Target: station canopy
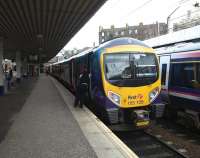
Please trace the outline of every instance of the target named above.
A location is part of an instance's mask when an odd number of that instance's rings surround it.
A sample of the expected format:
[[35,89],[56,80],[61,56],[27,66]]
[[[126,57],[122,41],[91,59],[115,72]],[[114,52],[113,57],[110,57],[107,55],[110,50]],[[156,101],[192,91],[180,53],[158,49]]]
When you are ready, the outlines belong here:
[[107,0],[0,0],[0,36],[3,37],[4,43],[4,56],[9,58],[15,56],[16,51],[21,51],[23,56],[31,54],[37,54],[39,53],[43,60],[42,63],[47,61],[58,53],[64,46],[81,28],[94,14],[105,2]]

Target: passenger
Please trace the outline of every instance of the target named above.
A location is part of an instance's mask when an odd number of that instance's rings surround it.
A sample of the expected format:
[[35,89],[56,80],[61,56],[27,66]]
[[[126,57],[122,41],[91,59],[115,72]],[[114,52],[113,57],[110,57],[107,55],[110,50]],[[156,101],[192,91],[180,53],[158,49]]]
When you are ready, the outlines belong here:
[[76,94],[75,96],[74,107],[77,107],[79,103],[80,107],[81,108],[82,108],[84,103],[85,103],[87,96],[88,89],[89,77],[86,66],[84,66],[83,70],[79,77],[78,82]]
[[49,75],[49,71],[50,70],[46,69],[46,73],[47,77]]
[[11,87],[13,75],[12,69],[10,67],[9,70],[7,74],[7,79],[8,85],[8,89],[12,88]]

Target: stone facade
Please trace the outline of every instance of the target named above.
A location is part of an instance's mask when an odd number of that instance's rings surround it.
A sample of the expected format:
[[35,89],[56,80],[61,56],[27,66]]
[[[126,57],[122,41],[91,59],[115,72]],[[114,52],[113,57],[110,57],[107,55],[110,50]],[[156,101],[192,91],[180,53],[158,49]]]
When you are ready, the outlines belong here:
[[146,25],[143,25],[143,23],[141,23],[137,26],[130,26],[126,25],[126,27],[116,28],[112,24],[111,28],[105,29],[104,28],[100,26],[99,29],[99,44],[104,43],[102,42],[108,41],[115,38],[122,37],[132,37],[140,40],[144,40],[152,38],[157,36],[162,35],[167,33],[167,24],[163,23],[159,23]]

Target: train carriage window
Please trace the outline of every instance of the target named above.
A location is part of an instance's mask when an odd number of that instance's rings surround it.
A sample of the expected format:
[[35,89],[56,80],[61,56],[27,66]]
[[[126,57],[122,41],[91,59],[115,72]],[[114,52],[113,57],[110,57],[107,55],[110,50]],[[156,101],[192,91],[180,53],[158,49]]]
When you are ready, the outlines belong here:
[[172,76],[171,80],[172,86],[178,86],[188,88],[200,89],[199,72],[199,63],[179,63],[177,64],[173,64],[172,67]]
[[166,85],[166,76],[167,68],[167,64],[162,64],[162,68],[161,77],[161,83],[162,85]]

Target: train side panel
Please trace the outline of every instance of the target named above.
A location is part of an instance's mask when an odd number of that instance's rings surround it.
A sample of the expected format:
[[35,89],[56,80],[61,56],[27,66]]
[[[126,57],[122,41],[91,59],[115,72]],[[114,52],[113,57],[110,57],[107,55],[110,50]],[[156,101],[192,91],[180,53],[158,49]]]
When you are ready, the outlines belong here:
[[[188,50],[184,47],[182,51],[170,52],[166,55],[170,56],[170,60],[166,62],[161,62],[160,69],[162,77],[161,78],[162,88],[161,95],[163,100],[167,105],[167,115],[171,117],[183,117],[191,122],[192,126],[197,126],[195,127],[200,128],[200,49],[194,50]],[[165,58],[166,54],[161,54],[159,59]]]
[[172,54],[171,62],[170,81],[169,93],[170,97],[171,103],[175,105],[182,106],[182,108],[192,109],[196,111],[200,112],[200,50],[196,51],[179,53],[176,53]]

